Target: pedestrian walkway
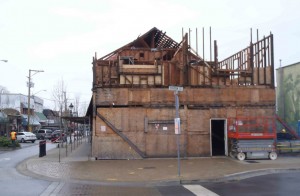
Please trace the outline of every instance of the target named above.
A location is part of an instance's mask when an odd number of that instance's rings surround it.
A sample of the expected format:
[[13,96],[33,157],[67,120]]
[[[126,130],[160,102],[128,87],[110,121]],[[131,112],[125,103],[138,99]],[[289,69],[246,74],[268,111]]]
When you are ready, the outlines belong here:
[[178,183],[187,184],[211,181],[216,181],[238,180],[254,176],[282,172],[293,172],[300,169],[300,157],[296,156],[279,156],[277,160],[251,160],[241,161],[228,157],[214,157],[196,158],[180,159],[180,177],[178,173],[177,159],[152,159],[130,160],[92,160],[90,156],[91,148],[91,144],[85,141],[78,145],[78,147],[73,145],[72,153],[70,145],[48,151],[46,156],[38,158],[38,155],[24,161],[18,166],[18,170],[24,174],[55,181],[67,180],[80,181],[85,181],[101,183],[124,183],[149,184]]

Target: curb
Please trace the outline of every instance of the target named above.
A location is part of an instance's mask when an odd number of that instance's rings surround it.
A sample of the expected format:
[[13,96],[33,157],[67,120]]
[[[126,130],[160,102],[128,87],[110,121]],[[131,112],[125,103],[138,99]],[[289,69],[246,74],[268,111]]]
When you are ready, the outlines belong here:
[[[113,181],[102,181],[86,180],[68,179],[68,182],[84,184],[106,185],[133,186],[168,186],[192,184],[207,183],[217,183],[237,181],[243,180],[249,178],[270,174],[285,173],[299,172],[300,168],[287,168],[283,169],[279,168],[270,168],[268,169],[262,169],[242,172],[226,175],[222,177],[209,179],[205,179],[181,180],[182,179],[174,180],[157,180],[142,182],[135,182]],[[22,162],[17,166],[17,171],[24,175],[44,180],[57,182],[60,181],[64,181],[61,179],[54,178],[47,176],[38,174],[32,171],[27,168],[28,160],[32,158],[28,158]]]
[[27,176],[38,179],[50,181],[54,182],[59,181],[61,180],[53,178],[52,178],[48,176],[38,174],[32,171],[27,168],[27,164],[28,160],[32,159],[32,157],[27,159],[26,159],[18,164],[16,167],[16,170],[20,173],[26,176]]
[[[146,181],[110,181],[103,179],[99,181],[84,179],[75,179],[77,178],[69,179],[71,178],[65,179],[55,178],[48,176],[44,174],[40,174],[29,168],[28,167],[29,161],[35,157],[35,156],[26,159],[19,163],[16,168],[18,172],[24,175],[39,179],[44,180],[55,182],[67,180],[69,182],[85,184],[107,185],[134,186],[162,186],[183,185],[188,184],[211,183],[219,183],[224,182],[237,181],[249,178],[254,177],[271,174],[282,173],[300,172],[300,167],[294,165],[290,168],[268,168],[262,169],[252,170],[230,174],[212,178],[204,179],[182,179],[179,177],[171,179],[158,179]],[[53,148],[48,152],[54,153],[57,148]],[[195,178],[201,177],[200,175]]]
[[259,176],[272,174],[285,173],[292,173],[296,171],[299,172],[300,170],[300,168],[291,168],[285,169],[275,168],[272,168],[268,169],[262,169],[249,171],[236,173],[232,174],[226,175],[223,177],[211,179],[205,179],[185,180],[181,180],[181,184],[192,184],[207,183],[227,182],[244,180],[245,179]]

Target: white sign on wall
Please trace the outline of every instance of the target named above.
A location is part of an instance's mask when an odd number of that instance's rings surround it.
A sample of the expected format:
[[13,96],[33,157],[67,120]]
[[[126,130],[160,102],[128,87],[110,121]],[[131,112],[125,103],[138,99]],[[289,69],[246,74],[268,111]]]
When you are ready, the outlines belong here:
[[105,132],[106,130],[106,126],[101,126],[101,132]]

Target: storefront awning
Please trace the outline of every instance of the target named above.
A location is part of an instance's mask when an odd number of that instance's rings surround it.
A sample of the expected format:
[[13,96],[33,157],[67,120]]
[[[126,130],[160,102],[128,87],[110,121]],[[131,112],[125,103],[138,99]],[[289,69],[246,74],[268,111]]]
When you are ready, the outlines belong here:
[[48,120],[44,114],[39,112],[35,112],[36,116],[39,118],[39,122],[47,122],[47,120]]
[[[39,122],[39,120],[37,116],[35,115],[30,115],[30,125],[36,126],[41,125]],[[22,114],[22,124],[23,126],[27,126],[28,124],[28,116],[24,114]]]
[[7,116],[4,112],[0,112],[0,123],[7,123],[9,121]]

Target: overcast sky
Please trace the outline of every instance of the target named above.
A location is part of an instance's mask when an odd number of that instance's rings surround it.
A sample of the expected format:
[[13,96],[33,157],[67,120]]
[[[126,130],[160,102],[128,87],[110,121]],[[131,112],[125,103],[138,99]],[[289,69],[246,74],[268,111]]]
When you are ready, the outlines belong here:
[[0,85],[6,87],[10,93],[19,93],[27,95],[28,89],[26,85],[29,69],[45,71],[37,74],[32,77],[35,86],[31,89],[34,93],[47,88],[47,92],[41,92],[36,95],[45,99],[45,106],[53,109],[52,93],[53,89],[58,82],[63,80],[67,87],[67,95],[70,103],[75,96],[80,96],[80,102],[88,104],[91,98],[92,78],[92,59],[96,51],[97,57],[101,57],[130,42],[154,27],[163,31],[177,42],[181,42],[182,28],[187,32],[190,27],[192,31],[192,47],[195,48],[195,29],[198,28],[198,40],[200,55],[202,48],[202,28],[205,28],[206,57],[209,57],[209,38],[209,27],[212,27],[212,39],[218,41],[219,53],[219,59],[221,60],[247,47],[250,41],[250,28],[253,28],[253,39],[256,40],[256,29],[259,29],[259,37],[268,36],[271,31],[274,35],[275,55],[275,67],[279,68],[279,59],[282,59],[282,67],[300,61],[300,0],[253,0],[249,1],[233,0],[128,0],[28,0],[0,0],[0,59],[8,59],[7,63],[0,61]]

